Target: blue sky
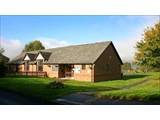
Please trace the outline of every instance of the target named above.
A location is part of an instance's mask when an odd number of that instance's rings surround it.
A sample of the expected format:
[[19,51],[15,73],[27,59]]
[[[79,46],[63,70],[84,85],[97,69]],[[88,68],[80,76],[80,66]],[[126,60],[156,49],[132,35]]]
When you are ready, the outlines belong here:
[[[73,44],[77,44],[94,42],[101,41],[109,40],[113,42],[119,51],[122,58],[125,59],[131,60],[133,56],[132,53],[122,53],[127,49],[132,52],[133,52],[134,45],[130,50],[129,47],[123,48],[119,47],[126,47],[122,44],[127,44],[127,42],[131,43],[135,43],[140,37],[145,27],[153,25],[158,20],[158,16],[0,16],[1,20],[0,26],[1,30],[0,33],[2,47],[6,48],[6,54],[11,58],[18,54],[18,53],[22,48],[27,43],[33,40],[38,39],[42,41],[45,44],[46,48],[56,47],[61,46]],[[16,51],[14,55],[8,49],[9,45],[4,44],[14,44],[21,47]],[[127,59],[127,55],[129,55],[128,57]]]

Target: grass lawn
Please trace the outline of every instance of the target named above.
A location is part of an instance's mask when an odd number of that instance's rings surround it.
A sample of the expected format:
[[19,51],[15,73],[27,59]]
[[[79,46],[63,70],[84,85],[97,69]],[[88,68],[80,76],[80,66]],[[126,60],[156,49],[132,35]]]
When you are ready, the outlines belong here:
[[142,84],[140,84],[134,87],[132,87],[126,90],[127,89],[117,90],[109,91],[105,91],[97,92],[97,94],[96,95],[100,97],[104,97],[112,99],[121,99],[132,100],[149,101],[160,101],[160,73],[151,73],[149,77],[147,78],[150,79],[146,82]]
[[[76,92],[87,91],[95,91],[95,95],[99,97],[115,98],[122,99],[130,99],[149,100],[160,99],[160,73],[156,72],[152,72],[154,73],[139,73],[127,75],[125,75],[123,80],[118,80],[99,82],[94,83],[86,82],[81,82],[72,80],[68,80],[64,81],[65,86],[63,87],[65,88],[56,89],[52,89],[48,87],[49,83],[54,81],[54,79],[48,78],[37,78],[33,77],[17,76],[9,76],[2,78],[0,78],[0,88],[3,89],[14,91],[21,94],[28,96],[34,97],[47,101],[49,101],[61,96]],[[149,79],[147,82],[137,85],[128,89],[121,89],[123,88],[130,85],[143,81],[145,79]]]

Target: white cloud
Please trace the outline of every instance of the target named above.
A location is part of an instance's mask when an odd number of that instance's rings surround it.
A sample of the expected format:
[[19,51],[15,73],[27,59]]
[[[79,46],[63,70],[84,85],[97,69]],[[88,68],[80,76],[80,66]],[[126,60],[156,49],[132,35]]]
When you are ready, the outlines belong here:
[[129,39],[121,41],[113,41],[114,44],[123,62],[127,62],[125,61],[132,62],[134,60],[134,56],[136,49],[135,48],[136,42],[140,39],[136,38],[129,38]]
[[[21,40],[10,40],[2,39],[2,38],[0,39],[2,48],[6,49],[5,50],[4,55],[5,55],[11,59],[12,59],[22,52],[23,48],[24,50],[25,43]],[[45,47],[46,49],[51,48],[60,47],[64,46],[69,45],[66,41],[56,40],[57,39],[47,38],[42,37],[37,39],[38,40],[40,40]]]
[[62,40],[58,40],[53,38],[48,38],[40,37],[35,40],[40,40],[45,47],[46,49],[51,48],[60,47],[64,46],[69,45],[69,43],[65,41]]
[[20,54],[22,50],[24,47],[23,41],[22,43],[20,40],[10,40],[2,39],[0,40],[1,42],[2,49],[3,47],[5,51],[4,54],[5,55],[10,58],[12,59],[13,58],[19,54]]
[[[134,31],[132,35],[126,38],[125,37],[124,35],[123,39],[119,39],[118,41],[116,40],[112,40],[121,58],[123,62],[133,62],[135,53],[136,51],[136,47],[135,49],[137,41],[141,40],[142,36],[143,33],[145,28],[149,26],[153,26],[156,22],[157,24],[158,18],[157,16],[152,16],[154,17],[146,17],[145,21],[144,19],[144,24],[140,26]],[[99,41],[105,41],[103,40],[96,40]]]
[[[145,21],[144,19],[144,24],[140,26],[134,32],[133,30],[133,35],[132,35],[128,37],[126,39],[124,35],[123,40],[122,39],[116,40],[112,40],[115,46],[123,61],[123,62],[128,61],[133,61],[134,55],[136,50],[135,47],[137,41],[141,39],[141,35],[143,32],[145,27],[150,26],[154,24],[158,21],[158,17],[156,16],[152,16],[154,17],[146,17]],[[26,44],[21,40],[11,40],[1,39],[2,46],[5,50],[5,55],[11,58],[13,58],[19,54],[22,50],[24,48],[24,44]],[[63,40],[59,40],[52,38],[40,37],[36,38],[36,39],[41,41],[45,47],[46,49],[51,48],[60,47],[68,45],[70,45],[71,44]],[[129,17],[129,19],[133,19],[135,17]],[[96,40],[99,42],[105,40]],[[119,32],[121,32],[120,30]]]

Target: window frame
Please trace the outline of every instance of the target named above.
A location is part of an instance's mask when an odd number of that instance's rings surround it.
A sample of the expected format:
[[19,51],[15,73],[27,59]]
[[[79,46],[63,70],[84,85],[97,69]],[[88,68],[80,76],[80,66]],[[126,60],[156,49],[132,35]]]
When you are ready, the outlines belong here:
[[43,60],[38,60],[37,63],[37,71],[39,72],[43,72]]
[[29,71],[30,66],[29,65],[29,61],[25,61],[24,68],[25,71]]

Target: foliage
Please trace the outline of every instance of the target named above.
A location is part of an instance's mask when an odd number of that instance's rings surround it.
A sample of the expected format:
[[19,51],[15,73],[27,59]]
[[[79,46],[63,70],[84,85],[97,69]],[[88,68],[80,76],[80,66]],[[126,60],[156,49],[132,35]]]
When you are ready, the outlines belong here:
[[131,63],[127,62],[125,62],[122,66],[122,71],[131,71],[132,69]]
[[4,77],[7,71],[7,67],[4,60],[0,58],[0,77]]
[[4,51],[4,49],[0,47],[0,77],[4,77],[7,71],[6,60],[7,58],[2,54]]
[[23,52],[27,52],[37,50],[41,50],[45,49],[45,48],[40,41],[36,40],[34,41],[33,41],[28,44],[26,44],[24,49]]
[[152,68],[159,68],[160,70],[160,22],[154,25],[154,26],[149,28],[149,26],[144,32],[144,34],[142,40],[138,42],[137,43],[136,45],[137,51],[135,55],[135,62],[140,65],[143,66],[145,66],[149,68],[149,69]]

